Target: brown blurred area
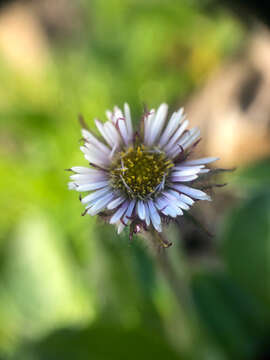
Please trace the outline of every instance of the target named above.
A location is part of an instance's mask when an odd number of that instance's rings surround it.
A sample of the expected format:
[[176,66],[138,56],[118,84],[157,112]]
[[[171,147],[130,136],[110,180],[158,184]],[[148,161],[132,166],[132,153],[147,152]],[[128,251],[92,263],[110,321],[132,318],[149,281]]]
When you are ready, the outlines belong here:
[[81,18],[79,14],[79,8],[73,1],[67,0],[30,0],[28,1],[10,1],[5,2],[0,9],[0,51],[2,55],[10,65],[17,69],[30,75],[42,70],[50,62],[50,41],[64,41],[67,39],[80,28]]
[[200,126],[203,134],[203,153],[215,154],[221,158],[220,165],[229,167],[245,165],[270,155],[270,103],[269,99],[270,89],[270,34],[268,29],[260,26],[257,30],[250,34],[250,38],[246,46],[236,58],[229,61],[213,74],[202,89],[191,98],[187,106],[187,112],[192,123]]

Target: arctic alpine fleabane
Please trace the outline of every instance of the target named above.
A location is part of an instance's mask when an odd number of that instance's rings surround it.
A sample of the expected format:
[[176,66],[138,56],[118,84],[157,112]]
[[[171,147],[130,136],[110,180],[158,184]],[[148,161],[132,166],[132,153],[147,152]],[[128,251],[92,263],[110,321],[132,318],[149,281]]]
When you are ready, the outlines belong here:
[[125,226],[130,226],[131,235],[143,229],[154,229],[158,232],[162,232],[162,225],[170,219],[183,215],[183,211],[187,210],[198,200],[211,200],[208,194],[193,186],[193,182],[209,170],[206,165],[219,159],[210,157],[193,160],[188,159],[192,150],[198,142],[200,134],[199,128],[187,129],[188,122],[182,108],[176,112],[167,120],[168,105],[163,103],[156,111],[152,110],[144,114],[141,121],[140,131],[134,132],[131,117],[129,105],[124,103],[124,113],[117,107],[106,113],[108,119],[105,123],[95,120],[96,125],[102,137],[100,140],[90,132],[86,127],[82,129],[84,144],[81,149],[90,167],[74,167],[70,169],[74,174],[70,176],[69,188],[81,192],[89,192],[86,196],[81,198],[81,202],[86,205],[85,214],[94,215],[98,214],[109,219],[110,224],[116,224],[119,234]]

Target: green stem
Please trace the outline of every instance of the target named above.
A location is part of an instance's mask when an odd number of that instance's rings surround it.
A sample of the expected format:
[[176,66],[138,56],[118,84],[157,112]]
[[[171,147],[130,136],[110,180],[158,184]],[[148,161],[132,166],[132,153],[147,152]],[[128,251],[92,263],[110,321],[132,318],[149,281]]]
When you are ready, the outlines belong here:
[[159,233],[154,230],[149,232],[147,237],[151,242],[154,252],[155,257],[160,269],[162,272],[175,296],[180,307],[191,312],[191,317],[195,316],[194,315],[194,310],[193,301],[190,289],[187,280],[177,274],[168,257],[167,248],[171,245],[164,236],[163,234]]

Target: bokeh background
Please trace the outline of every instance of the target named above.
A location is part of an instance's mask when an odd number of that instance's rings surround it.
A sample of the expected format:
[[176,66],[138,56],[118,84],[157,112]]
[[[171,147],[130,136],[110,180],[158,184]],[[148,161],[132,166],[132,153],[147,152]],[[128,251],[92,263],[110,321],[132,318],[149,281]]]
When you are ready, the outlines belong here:
[[[0,1],[0,336],[0,360],[119,359],[181,359],[185,360],[270,359],[270,140],[270,38],[267,9],[260,2],[246,1],[225,2],[205,0],[33,0],[33,1]],[[80,216],[83,210],[76,193],[67,190],[68,174],[63,169],[85,163],[79,150],[80,126],[77,119],[81,112],[92,129],[95,116],[104,120],[104,111],[116,104],[122,106],[125,101],[130,103],[134,120],[140,118],[144,104],[154,107],[165,100],[173,111],[184,104],[192,124],[201,126],[203,138],[198,150],[201,155],[220,157],[219,167],[237,167],[236,171],[215,181],[230,183],[226,187],[212,190],[214,201],[209,204],[197,204],[192,212],[198,223],[191,218],[181,219],[166,231],[173,245],[167,252],[175,272],[188,282],[194,301],[194,317],[181,307],[151,254],[147,241],[136,236],[131,244],[126,233],[118,237],[114,229],[93,218]]]

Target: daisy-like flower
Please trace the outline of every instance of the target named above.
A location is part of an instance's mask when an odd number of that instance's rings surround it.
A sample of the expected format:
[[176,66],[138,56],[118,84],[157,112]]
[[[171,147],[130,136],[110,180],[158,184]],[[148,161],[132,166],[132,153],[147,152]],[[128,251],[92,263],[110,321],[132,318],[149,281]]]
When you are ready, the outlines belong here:
[[168,104],[161,104],[158,109],[147,112],[142,118],[139,131],[134,133],[129,106],[125,103],[123,112],[116,106],[113,112],[106,111],[108,121],[104,123],[94,120],[102,138],[98,139],[86,127],[82,129],[84,144],[81,149],[91,167],[74,167],[70,169],[74,174],[70,176],[69,188],[81,192],[89,192],[86,196],[81,198],[81,202],[86,205],[85,214],[94,215],[98,214],[109,219],[110,224],[116,224],[119,234],[125,226],[130,226],[130,234],[136,233],[142,229],[154,229],[158,232],[162,232],[162,225],[170,219],[183,215],[183,211],[188,210],[197,200],[210,200],[209,196],[203,191],[192,186],[194,181],[202,174],[208,172],[206,165],[218,159],[212,157],[188,160],[191,151],[199,141],[200,132],[198,128],[187,129],[189,123],[184,114],[182,108],[176,112],[167,120]]

